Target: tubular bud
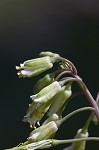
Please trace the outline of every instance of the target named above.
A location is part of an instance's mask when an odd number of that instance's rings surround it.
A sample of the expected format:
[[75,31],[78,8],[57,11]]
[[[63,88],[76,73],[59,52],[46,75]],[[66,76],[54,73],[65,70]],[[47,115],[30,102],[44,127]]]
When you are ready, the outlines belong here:
[[38,75],[47,70],[53,67],[53,63],[50,57],[49,56],[45,56],[45,57],[38,58],[25,61],[22,65],[21,63],[20,66],[16,66],[16,69],[20,71],[17,73],[20,78],[23,77],[30,77]]
[[52,74],[48,74],[46,75],[42,78],[38,80],[34,87],[33,92],[34,94],[37,93],[45,87],[52,83],[54,80],[54,76],[50,75]]
[[57,114],[53,114],[53,115],[49,117],[49,118],[44,121],[42,125],[44,125],[51,121],[55,121],[60,119],[58,115]]
[[42,105],[38,106],[38,104],[33,102],[32,105],[31,103],[27,112],[27,113],[26,117],[25,115],[23,121],[25,122],[29,122],[30,123],[30,127],[32,128],[36,128],[35,125],[38,121],[39,124],[39,122],[42,118],[49,108],[50,104],[48,103],[46,103]]
[[42,89],[38,94],[31,96],[32,100],[33,100],[32,104],[29,105],[29,110],[28,108],[27,114],[24,118],[23,121],[28,122],[30,123],[31,127],[35,127],[35,123],[41,120],[44,115],[48,110],[51,104],[51,101],[54,96],[55,95],[59,92],[61,91],[61,87],[57,81],[54,82],[48,86]]
[[[73,143],[73,150],[78,150],[76,149],[81,150],[85,150],[86,141],[81,141]],[[82,133],[82,129],[79,129],[77,132],[77,136],[76,134],[75,138],[87,138],[89,136],[88,132],[84,133]]]
[[61,91],[61,87],[59,83],[60,82],[55,81],[54,82],[44,88],[37,94],[36,95],[34,99],[34,95],[32,96],[31,97],[34,102],[45,103],[49,101],[47,100],[49,100],[53,97],[59,92]]
[[46,52],[42,52],[39,54],[42,58],[42,55],[44,57],[45,56],[49,56],[54,64],[54,62],[59,62],[60,61],[60,57],[59,54],[53,53],[48,51]]
[[55,122],[53,121],[52,121],[48,123],[39,127],[31,132],[29,138],[27,139],[31,142],[35,142],[43,140],[49,139],[55,134],[58,129],[58,128]]
[[[85,150],[86,142],[87,141],[77,141],[79,142],[75,142],[70,146],[64,149],[65,150]],[[84,133],[83,134],[82,129],[79,129],[77,132],[76,137],[75,135],[75,139],[80,138],[87,138],[89,135],[87,131]]]
[[60,57],[59,54],[53,53],[49,51],[45,52],[42,52],[38,55],[43,56],[57,57]]
[[72,93],[71,89],[71,85],[70,84],[68,88],[68,84],[65,88],[65,86],[61,88],[63,89],[52,98],[52,102],[50,108],[49,109],[48,116],[52,116],[51,115],[58,112],[64,104],[69,97],[70,97]]

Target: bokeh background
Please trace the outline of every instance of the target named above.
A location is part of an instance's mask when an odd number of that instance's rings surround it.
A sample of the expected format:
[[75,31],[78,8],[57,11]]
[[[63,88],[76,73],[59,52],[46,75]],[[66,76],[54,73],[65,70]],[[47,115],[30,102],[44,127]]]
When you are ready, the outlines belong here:
[[[31,0],[27,1],[21,0],[0,0],[0,148],[1,150],[12,147],[17,145],[21,142],[25,141],[31,131],[29,124],[22,122],[23,116],[25,115],[28,105],[31,101],[29,97],[32,93],[32,90],[36,80],[38,79],[37,77],[30,79],[19,79],[16,74],[15,66],[24,61],[28,59],[34,58],[38,56],[41,51],[50,51],[58,53],[62,56],[70,60],[74,63],[78,70],[79,74],[83,79],[86,84],[94,97],[95,98],[99,89],[99,57],[98,53],[99,49],[99,0],[52,0],[41,0],[43,1],[35,0]],[[64,139],[73,138],[76,133],[77,129],[82,128],[89,115],[89,112],[79,114],[69,120],[61,126],[59,131],[56,135],[56,138],[60,139]],[[65,112],[66,113],[70,112],[75,109],[84,106],[89,105],[87,101],[84,96],[79,96],[70,103]],[[89,127],[90,136],[99,136],[99,126],[95,127],[93,123]],[[86,150],[96,150],[99,143],[95,142],[88,142]],[[58,146],[51,149],[61,149],[67,145],[62,146]],[[74,83],[73,91],[78,90],[78,89]]]

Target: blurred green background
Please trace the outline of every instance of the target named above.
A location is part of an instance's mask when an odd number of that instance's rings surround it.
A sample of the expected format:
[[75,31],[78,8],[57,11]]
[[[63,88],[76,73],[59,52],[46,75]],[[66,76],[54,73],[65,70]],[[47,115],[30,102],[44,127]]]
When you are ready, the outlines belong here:
[[[95,98],[99,89],[99,57],[98,53],[99,49],[99,0],[85,0],[81,1],[77,0],[41,0],[43,1],[35,0],[31,0],[27,1],[21,0],[0,0],[0,71],[0,109],[0,149],[4,149],[12,147],[17,145],[21,142],[24,142],[28,136],[31,130],[29,127],[29,124],[22,122],[23,117],[26,113],[28,105],[31,101],[29,97],[32,93],[33,86],[38,78],[36,77],[29,79],[18,79],[16,73],[15,66],[18,65],[28,59],[38,57],[38,54],[42,51],[50,51],[58,53],[62,56],[70,60],[74,63],[78,70],[79,74],[88,87],[94,97]],[[73,138],[78,128],[83,127],[84,123],[87,119],[90,113],[83,113],[78,115],[75,117],[70,119],[60,127],[60,129],[55,138],[64,139]],[[77,108],[88,105],[88,103],[84,96],[79,96],[70,103],[65,113],[67,113]],[[89,129],[90,136],[99,136],[99,126],[95,127],[92,123]],[[87,150],[95,150],[99,143],[95,142],[87,142]],[[58,146],[51,149],[62,149],[62,146]],[[75,84],[73,90],[78,90]]]

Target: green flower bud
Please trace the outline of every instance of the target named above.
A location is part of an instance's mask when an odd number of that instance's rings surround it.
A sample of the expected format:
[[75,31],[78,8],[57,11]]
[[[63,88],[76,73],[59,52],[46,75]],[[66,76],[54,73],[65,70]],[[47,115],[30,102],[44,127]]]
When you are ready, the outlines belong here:
[[57,124],[53,121],[50,122],[37,128],[31,132],[29,137],[28,140],[28,141],[33,142],[35,142],[43,140],[49,139],[53,137],[53,133],[54,135],[58,129]]
[[[64,149],[65,150],[85,150],[86,142],[87,141],[77,141],[79,142],[75,142],[70,146]],[[82,129],[79,129],[77,132],[77,133],[75,137],[75,139],[80,138],[87,138],[89,135],[87,131],[84,133],[82,133]]]
[[53,53],[48,51],[46,52],[42,52],[38,55],[43,56],[57,57],[60,57],[59,54]]
[[54,80],[54,76],[52,74],[48,74],[46,75],[42,78],[38,80],[34,87],[33,92],[34,93],[36,94],[37,93],[45,87],[52,83]]
[[31,126],[35,127],[35,123],[41,120],[42,118],[49,108],[51,103],[52,97],[54,97],[57,93],[61,91],[61,87],[57,81],[54,82],[48,86],[42,89],[38,94],[31,96],[32,100],[33,100],[32,105],[31,103],[27,112],[27,115],[25,116],[23,121],[27,122],[26,121],[30,123],[31,127],[33,127]]
[[68,84],[65,88],[65,86],[61,88],[63,89],[52,98],[52,102],[50,108],[49,109],[48,116],[52,116],[51,115],[58,112],[64,104],[69,97],[70,97],[72,93],[71,89],[71,85],[68,86]]
[[39,126],[39,122],[42,118],[49,108],[50,104],[48,103],[46,103],[42,105],[38,106],[38,104],[34,102],[33,103],[29,105],[29,108],[27,112],[27,113],[26,117],[25,115],[23,121],[25,122],[29,122],[30,123],[30,127],[33,128],[37,128],[35,126],[36,122]]
[[61,87],[59,83],[60,82],[54,81],[53,83],[47,86],[41,90],[38,94],[31,96],[31,97],[34,102],[45,103],[49,101],[47,100],[50,100],[53,96],[54,98],[54,94],[55,95],[59,92],[61,91]]
[[52,61],[55,62],[59,62],[60,61],[60,57],[59,54],[53,53],[48,51],[46,52],[42,52],[39,54],[42,58],[42,56],[47,56],[51,57]]
[[27,144],[25,148],[23,149],[28,150],[32,150],[41,149],[50,148],[52,144],[52,140],[50,139],[46,140],[44,140],[36,142],[30,143],[32,144]]
[[56,114],[54,114],[48,118],[44,121],[42,125],[48,124],[47,123],[52,121],[56,121],[60,119],[58,115]]
[[52,61],[51,57],[47,56],[45,57],[43,57],[29,60],[25,61],[22,65],[21,63],[20,66],[16,66],[16,69],[20,71],[17,73],[20,78],[23,77],[30,77],[38,75],[47,70],[53,67],[53,59]]

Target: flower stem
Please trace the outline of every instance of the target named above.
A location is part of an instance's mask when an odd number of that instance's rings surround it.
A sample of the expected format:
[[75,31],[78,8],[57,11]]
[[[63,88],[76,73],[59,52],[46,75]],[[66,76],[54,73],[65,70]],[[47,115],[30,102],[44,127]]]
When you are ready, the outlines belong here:
[[75,139],[63,140],[54,140],[53,138],[53,146],[56,146],[57,145],[70,143],[82,141],[99,141],[99,138],[97,137],[90,137],[86,138],[81,138],[77,139],[79,138]]
[[77,74],[77,70],[73,63],[67,59],[66,59],[62,57],[60,57],[60,60],[64,61],[69,64],[72,68],[74,70],[71,70],[75,73],[73,74]]
[[[91,106],[95,108],[95,113],[98,120],[99,122],[99,108],[97,104],[91,94],[87,87],[85,85],[83,81],[79,82],[77,82],[81,89],[84,94],[88,100]],[[75,79],[77,79],[81,78],[77,75],[75,75],[73,76],[77,78]],[[82,86],[83,84],[84,86],[85,87]]]
[[78,113],[84,111],[89,110],[94,111],[95,109],[91,107],[85,107],[78,109],[72,112],[61,119],[56,121],[56,124],[59,126],[69,118]]

